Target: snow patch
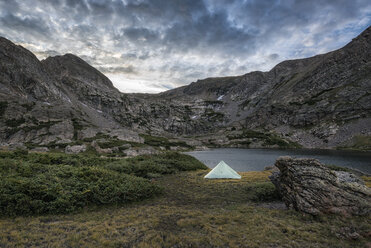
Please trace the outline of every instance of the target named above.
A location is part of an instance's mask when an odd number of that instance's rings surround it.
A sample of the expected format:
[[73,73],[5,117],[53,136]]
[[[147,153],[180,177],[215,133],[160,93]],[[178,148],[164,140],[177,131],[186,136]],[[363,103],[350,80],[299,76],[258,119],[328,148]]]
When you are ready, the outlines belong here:
[[64,97],[65,101],[66,99],[69,103],[73,103],[72,102],[69,97],[65,96]]
[[219,101],[223,99],[224,95],[222,95],[218,97],[217,100]]

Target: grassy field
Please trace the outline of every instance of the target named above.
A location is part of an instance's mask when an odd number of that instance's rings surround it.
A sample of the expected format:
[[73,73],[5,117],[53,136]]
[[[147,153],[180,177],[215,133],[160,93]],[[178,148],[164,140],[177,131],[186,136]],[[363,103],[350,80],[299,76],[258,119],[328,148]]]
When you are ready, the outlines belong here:
[[[371,223],[368,217],[357,217],[347,218],[331,215],[316,217],[285,209],[268,179],[270,171],[242,173],[242,180],[208,180],[202,179],[208,170],[195,170],[199,165],[193,160],[173,153],[151,157],[141,157],[130,160],[110,160],[99,163],[107,170],[113,170],[120,174],[126,172],[131,176],[141,178],[162,189],[162,193],[141,201],[106,204],[91,204],[69,214],[53,214],[10,217],[4,216],[0,217],[0,247],[366,247],[370,245],[370,237]],[[75,167],[91,166],[93,162],[88,160],[84,162],[76,162]],[[65,165],[69,161],[76,161],[67,156],[61,155],[64,159],[56,159]],[[160,170],[154,170],[151,165],[161,163]],[[124,168],[132,163],[134,169],[142,166],[143,170]],[[183,163],[176,162],[175,157],[179,157]]]

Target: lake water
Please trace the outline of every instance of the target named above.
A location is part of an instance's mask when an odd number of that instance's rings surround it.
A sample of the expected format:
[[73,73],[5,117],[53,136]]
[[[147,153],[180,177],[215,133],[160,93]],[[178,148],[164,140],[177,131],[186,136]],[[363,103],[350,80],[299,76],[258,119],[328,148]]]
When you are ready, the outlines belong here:
[[328,150],[296,149],[298,150],[267,149],[247,149],[225,148],[218,148],[205,151],[195,151],[186,153],[198,159],[210,168],[214,167],[222,160],[232,167],[234,170],[242,172],[251,171],[262,171],[266,166],[273,165],[276,160],[279,156],[286,156],[286,155],[298,158],[317,158],[321,163],[347,167],[359,170],[368,174],[371,174],[371,152],[342,151]]

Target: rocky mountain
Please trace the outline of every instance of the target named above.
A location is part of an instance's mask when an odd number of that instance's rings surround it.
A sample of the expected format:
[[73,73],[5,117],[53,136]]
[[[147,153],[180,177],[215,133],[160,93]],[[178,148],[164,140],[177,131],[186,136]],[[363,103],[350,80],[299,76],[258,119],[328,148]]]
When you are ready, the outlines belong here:
[[78,143],[89,145],[96,140],[108,143],[122,144],[128,141],[133,147],[143,144],[163,146],[168,149],[188,148],[192,146],[272,147],[295,147],[324,148],[347,147],[370,149],[371,121],[371,26],[342,49],[305,59],[284,61],[267,72],[252,72],[241,76],[218,78],[209,78],[195,82],[189,85],[158,94],[126,94],[119,92],[108,78],[77,56],[70,54],[52,57],[40,61],[29,51],[4,38],[0,38],[0,144],[24,144],[30,147],[45,146],[56,148]]
[[212,78],[198,81],[187,86],[172,90],[161,94],[170,98],[182,98],[186,101],[195,101],[199,99],[207,99],[217,108],[219,112],[225,114],[224,119],[227,125],[237,126],[249,129],[260,129],[271,130],[289,137],[307,147],[333,147],[349,144],[356,135],[365,136],[370,135],[371,79],[371,28],[369,28],[343,48],[329,53],[304,59],[285,61],[279,64],[268,72],[252,72],[242,76],[225,78]]

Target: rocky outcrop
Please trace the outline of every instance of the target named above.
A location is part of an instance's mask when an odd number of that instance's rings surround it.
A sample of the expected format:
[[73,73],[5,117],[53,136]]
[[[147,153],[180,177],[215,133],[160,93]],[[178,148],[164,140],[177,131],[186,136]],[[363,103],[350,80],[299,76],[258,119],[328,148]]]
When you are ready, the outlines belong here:
[[365,186],[360,178],[348,172],[339,172],[333,171],[321,164],[318,160],[312,159],[296,159],[289,157],[279,157],[274,165],[279,169],[279,172],[274,172],[270,178],[280,192],[283,200],[288,208],[304,212],[309,214],[316,215],[323,213],[328,213],[341,214],[346,216],[351,215],[362,215],[369,214],[371,209],[371,190]]
[[125,154],[130,157],[141,155],[146,155],[157,154],[160,152],[152,147],[139,147],[137,148],[130,148],[124,151]]
[[49,152],[49,148],[45,147],[36,147],[32,149],[29,151],[34,152],[38,152],[42,153],[45,152]]
[[86,145],[67,145],[65,149],[65,153],[70,154],[75,154],[80,153],[86,151]]

